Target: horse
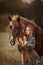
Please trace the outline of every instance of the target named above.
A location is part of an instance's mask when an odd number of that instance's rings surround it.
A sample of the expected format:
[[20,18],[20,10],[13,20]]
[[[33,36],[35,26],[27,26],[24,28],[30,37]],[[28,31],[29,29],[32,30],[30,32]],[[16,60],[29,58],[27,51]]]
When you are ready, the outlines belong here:
[[[12,16],[12,19],[9,15],[8,18],[10,22],[9,27],[12,32],[12,41],[13,39],[12,43],[10,39],[11,45],[15,45],[16,37],[18,39],[19,45],[21,45],[22,47],[22,45],[19,41],[20,36],[22,38],[25,33],[24,31],[25,31],[26,26],[28,26],[30,24],[33,26],[34,30],[33,34],[34,32],[33,36],[35,36],[36,42],[36,47],[35,48],[41,57],[43,54],[43,29],[40,29],[42,28],[38,26],[34,21],[30,20],[27,19],[18,15],[14,15],[16,16]],[[24,64],[25,53],[23,48],[21,53],[22,55],[22,65]],[[28,57],[28,53],[26,49],[27,55],[26,57]]]

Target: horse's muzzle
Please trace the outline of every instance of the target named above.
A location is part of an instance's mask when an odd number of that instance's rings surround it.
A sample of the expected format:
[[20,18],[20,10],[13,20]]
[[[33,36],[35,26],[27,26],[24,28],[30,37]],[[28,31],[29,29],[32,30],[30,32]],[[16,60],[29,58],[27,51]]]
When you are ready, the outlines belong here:
[[10,41],[10,43],[12,46],[16,44],[15,43],[13,39],[13,36],[11,36]]

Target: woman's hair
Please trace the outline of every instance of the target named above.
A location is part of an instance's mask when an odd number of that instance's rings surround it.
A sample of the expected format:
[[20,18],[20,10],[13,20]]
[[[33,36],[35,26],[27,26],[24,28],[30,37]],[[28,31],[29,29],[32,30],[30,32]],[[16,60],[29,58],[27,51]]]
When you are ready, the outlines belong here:
[[30,24],[26,27],[28,27],[33,31],[34,30],[34,26]]

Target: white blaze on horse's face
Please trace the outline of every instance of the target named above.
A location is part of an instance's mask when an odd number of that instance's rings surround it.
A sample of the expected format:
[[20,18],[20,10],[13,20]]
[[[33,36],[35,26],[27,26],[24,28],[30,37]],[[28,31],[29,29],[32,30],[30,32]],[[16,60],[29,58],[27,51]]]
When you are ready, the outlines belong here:
[[13,27],[11,28],[13,29],[16,22],[16,18],[14,17],[13,16],[10,22],[9,21],[9,26]]
[[[14,45],[15,42],[14,37],[12,33],[14,28],[16,28],[14,27],[18,25],[16,24],[17,22],[16,18],[14,17],[13,16],[9,24],[10,31],[9,35],[10,33],[10,38],[9,36],[11,45]],[[10,27],[11,27],[11,28],[10,29]]]
[[12,21],[10,21],[9,26],[9,39],[12,46],[13,44],[13,38],[12,31],[14,27],[12,24]]
[[13,28],[16,23],[16,18],[14,17],[12,17],[12,24]]
[[13,35],[12,37],[11,35],[10,40],[11,45],[14,45],[13,40]]
[[13,21],[10,21],[9,25],[9,29],[11,26],[12,30],[14,27],[13,23],[11,22]]
[[11,19],[9,16],[10,21],[10,25],[9,29],[11,26],[11,30],[10,28],[11,32],[10,41],[11,45],[15,45],[14,44],[16,40],[16,38],[18,34],[18,30],[19,26],[18,25],[19,17],[13,16]]

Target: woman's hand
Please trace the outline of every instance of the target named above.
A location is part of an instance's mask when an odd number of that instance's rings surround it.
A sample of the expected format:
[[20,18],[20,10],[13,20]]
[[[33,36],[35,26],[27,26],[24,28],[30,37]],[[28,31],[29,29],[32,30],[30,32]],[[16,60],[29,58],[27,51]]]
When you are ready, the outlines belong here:
[[19,44],[22,48],[24,46],[24,42],[22,38],[20,36],[19,39]]
[[23,40],[25,43],[26,40],[26,36],[23,36]]
[[19,43],[23,44],[23,41],[21,37],[19,39]]
[[23,36],[23,38],[19,37],[19,40],[20,46],[24,47],[26,42],[28,42],[26,40],[26,36]]

